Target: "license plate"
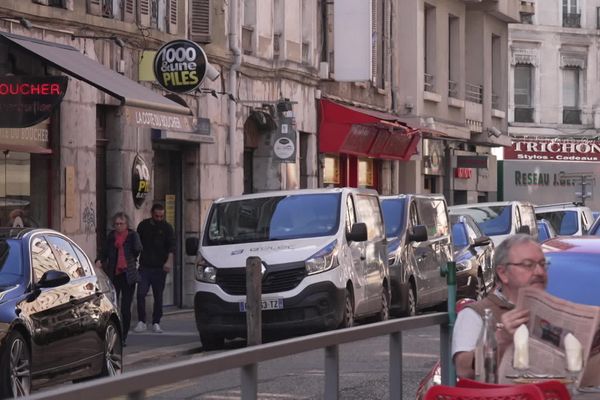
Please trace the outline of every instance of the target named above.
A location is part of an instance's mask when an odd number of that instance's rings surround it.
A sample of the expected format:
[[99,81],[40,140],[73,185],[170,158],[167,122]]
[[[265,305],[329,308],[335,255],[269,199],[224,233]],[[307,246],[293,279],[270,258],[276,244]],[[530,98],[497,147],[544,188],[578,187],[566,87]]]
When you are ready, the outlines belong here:
[[[270,310],[283,309],[283,298],[263,298],[261,301],[261,309],[264,310]],[[240,312],[246,312],[246,302],[242,301],[239,304]]]

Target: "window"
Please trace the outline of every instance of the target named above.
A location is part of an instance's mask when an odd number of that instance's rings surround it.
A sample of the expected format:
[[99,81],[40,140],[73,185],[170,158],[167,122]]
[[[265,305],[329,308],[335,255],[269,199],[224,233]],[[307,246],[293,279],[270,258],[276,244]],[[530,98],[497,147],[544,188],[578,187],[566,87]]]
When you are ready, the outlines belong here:
[[515,122],[533,122],[532,91],[532,85],[533,67],[529,64],[516,64],[514,71],[514,94],[515,114],[514,118]]
[[568,27],[581,28],[581,15],[579,11],[578,0],[563,0],[562,12],[563,14],[563,27]]
[[372,32],[372,81],[375,87],[380,88],[385,88],[385,55],[385,37],[386,25],[385,2],[382,0],[376,0],[372,2],[372,19],[373,23]]
[[576,67],[568,67],[563,69],[563,124],[581,124],[581,113],[579,101],[579,91],[580,69]]
[[47,241],[41,237],[36,237],[32,240],[31,249],[31,254],[33,273],[32,281],[37,283],[45,272],[51,270],[59,270],[59,266]]
[[363,222],[366,224],[368,233],[368,239],[370,240],[383,238],[384,232],[384,226],[380,210],[378,198],[376,196],[364,195],[359,194],[355,196],[356,202],[357,217],[359,222]]
[[314,58],[313,53],[313,45],[314,41],[313,34],[315,30],[316,12],[316,2],[311,0],[302,0],[301,5],[301,15],[302,45],[302,62],[306,64],[311,64]]
[[243,0],[244,8],[243,16],[242,35],[242,49],[244,54],[248,55],[252,55],[254,52],[254,37],[256,25],[256,0]]
[[374,183],[373,175],[373,171],[374,167],[372,159],[358,159],[358,187],[373,187]]
[[354,208],[354,202],[352,198],[353,197],[349,195],[346,200],[346,229],[347,233],[350,233],[352,227],[356,221],[356,216]]
[[324,156],[324,164],[323,183],[326,185],[340,185],[340,162],[339,157],[335,156]]
[[459,86],[458,84],[460,68],[460,19],[450,14],[448,24],[449,24],[448,41],[449,39],[448,48],[448,74],[449,78],[448,85],[448,97],[459,98]]
[[74,280],[85,276],[86,272],[83,268],[71,244],[66,241],[62,238],[55,236],[47,236],[46,238],[54,254],[58,259],[61,270],[67,273],[72,280]]
[[210,43],[211,41],[212,26],[211,21],[212,21],[211,12],[211,0],[191,0],[191,19],[190,30],[191,40],[200,43]]
[[435,58],[436,50],[436,8],[426,4],[425,6],[424,37],[424,65],[425,69],[424,78],[424,91],[435,92],[435,79],[436,57]]
[[502,86],[502,57],[501,40],[500,36],[494,35],[493,33],[491,42],[492,56],[492,98],[491,100],[493,109],[501,109],[502,103],[502,97],[501,95],[503,91]]

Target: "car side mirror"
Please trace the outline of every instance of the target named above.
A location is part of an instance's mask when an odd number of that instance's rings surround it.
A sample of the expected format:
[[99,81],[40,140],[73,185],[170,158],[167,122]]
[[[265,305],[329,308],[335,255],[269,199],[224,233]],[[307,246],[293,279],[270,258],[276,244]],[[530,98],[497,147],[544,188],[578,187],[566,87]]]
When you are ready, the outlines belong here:
[[481,236],[474,239],[472,245],[473,247],[484,246],[489,245],[489,244],[491,240],[489,237],[485,236]]
[[186,255],[190,256],[194,256],[197,255],[198,250],[199,246],[199,239],[194,237],[192,237],[186,239],[185,244]]
[[422,242],[427,240],[428,238],[427,230],[425,226],[423,225],[417,225],[413,226],[411,231],[408,232],[407,237],[407,242]]
[[525,225],[523,225],[518,229],[517,233],[521,233],[524,234],[531,235],[531,231],[529,226]]
[[49,270],[44,273],[38,282],[37,285],[38,288],[48,288],[57,287],[69,283],[70,279],[69,275],[65,272],[57,270]]
[[368,236],[366,223],[362,222],[358,222],[353,224],[350,232],[346,234],[347,241],[351,241],[362,242],[367,240]]

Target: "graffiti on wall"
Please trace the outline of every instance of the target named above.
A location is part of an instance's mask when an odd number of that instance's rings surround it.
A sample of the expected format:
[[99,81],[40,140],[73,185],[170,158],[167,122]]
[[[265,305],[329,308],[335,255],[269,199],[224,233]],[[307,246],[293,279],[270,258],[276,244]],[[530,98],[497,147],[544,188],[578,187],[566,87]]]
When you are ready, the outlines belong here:
[[82,221],[84,226],[84,230],[87,236],[91,234],[95,233],[96,227],[96,211],[91,201],[84,209],[82,217]]

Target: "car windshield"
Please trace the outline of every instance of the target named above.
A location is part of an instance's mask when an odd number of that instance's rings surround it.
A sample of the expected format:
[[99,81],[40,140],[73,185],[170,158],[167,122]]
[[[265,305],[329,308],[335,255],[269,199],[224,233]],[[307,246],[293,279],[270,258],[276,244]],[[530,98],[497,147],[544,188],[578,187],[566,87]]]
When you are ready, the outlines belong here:
[[405,224],[405,208],[406,198],[396,198],[394,199],[384,199],[381,203],[385,226],[386,232],[386,237],[397,237],[402,235]]
[[548,220],[555,230],[559,235],[572,235],[578,232],[578,215],[577,211],[571,210],[566,210],[564,211],[555,211],[543,213],[536,213],[536,218],[540,219],[544,219]]
[[537,223],[538,229],[538,241],[541,242],[546,240],[550,238],[550,235],[547,227],[545,223],[541,223],[539,222]]
[[15,240],[0,240],[0,288],[6,288],[15,285],[21,281],[23,274],[23,268],[19,242]]
[[505,206],[484,206],[463,208],[459,209],[461,214],[468,214],[473,218],[485,235],[490,236],[506,234],[510,233],[511,225],[511,208],[510,204]]
[[206,238],[206,245],[217,245],[301,238],[325,236],[331,236],[338,231],[340,212],[340,193],[329,193],[325,194],[308,194],[247,199],[215,204],[211,210]]
[[597,253],[584,253],[558,252],[556,253],[546,253],[546,257],[550,263],[548,271],[548,282],[547,291],[556,296],[578,303],[600,306],[600,296],[597,295],[597,288],[600,283],[600,267]]
[[468,245],[468,241],[465,230],[464,224],[459,222],[452,225],[452,236],[453,244],[455,248],[465,247]]

